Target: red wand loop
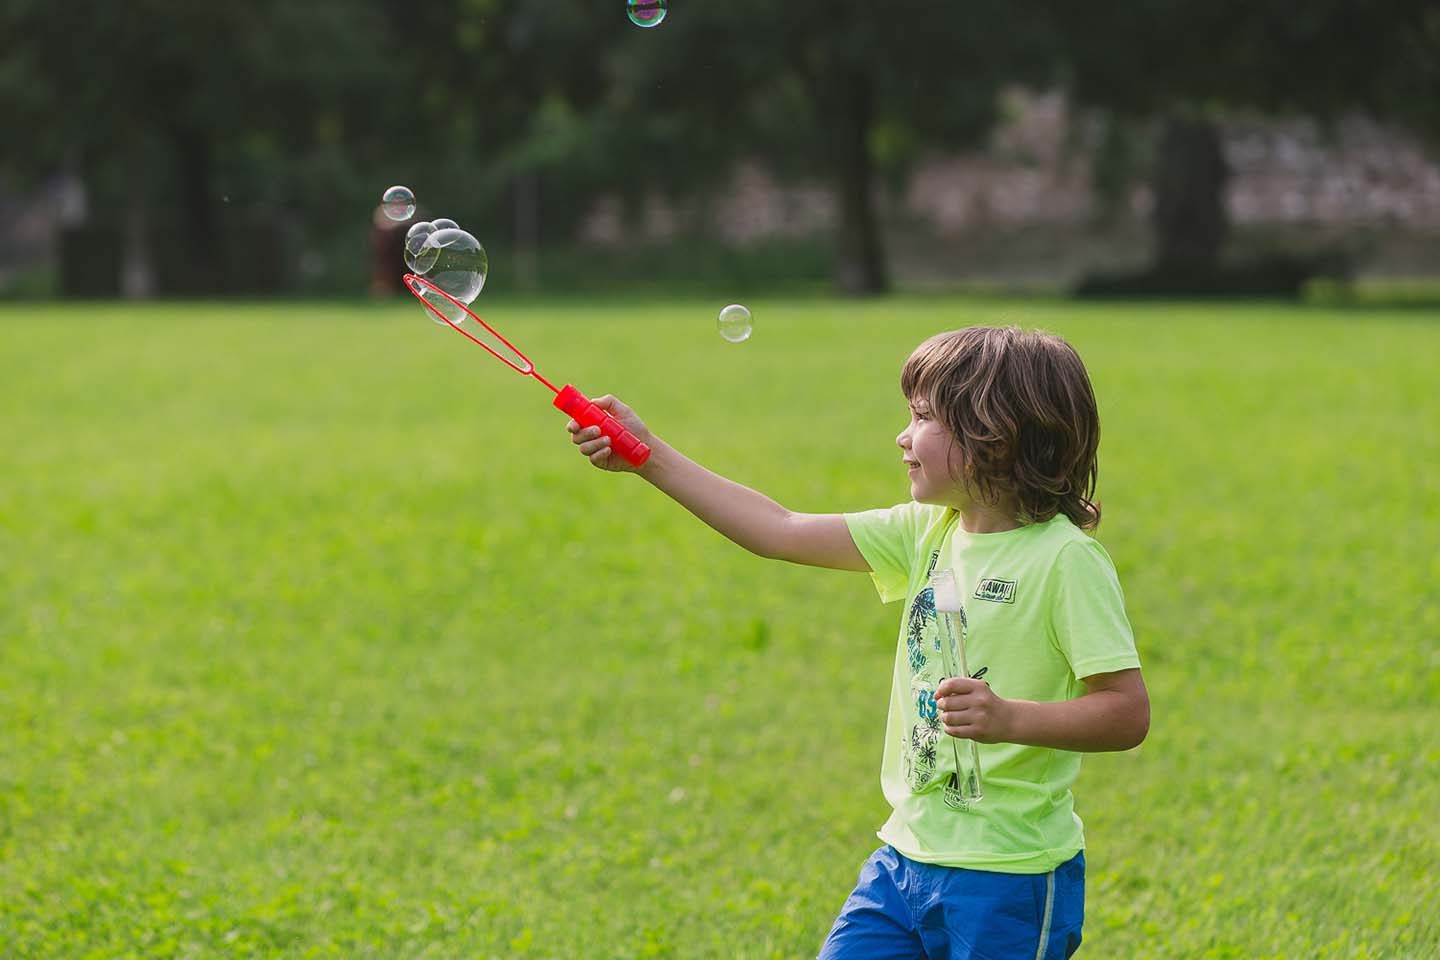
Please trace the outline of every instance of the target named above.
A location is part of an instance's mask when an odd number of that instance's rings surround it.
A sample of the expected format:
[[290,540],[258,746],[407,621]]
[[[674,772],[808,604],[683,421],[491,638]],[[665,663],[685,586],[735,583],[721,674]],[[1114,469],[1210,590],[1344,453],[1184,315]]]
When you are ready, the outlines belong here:
[[[572,384],[558,389],[538,372],[529,358],[496,330],[469,310],[468,306],[425,278],[408,273],[403,279],[408,289],[435,317],[483,348],[493,356],[520,374],[532,377],[556,394],[553,405],[573,418],[583,427],[598,426],[604,436],[610,437],[613,451],[635,466],[643,465],[650,453],[649,446],[641,442],[616,419],[597,406]],[[506,348],[513,358],[460,325],[463,321],[453,320],[435,306],[431,296],[441,296]]]

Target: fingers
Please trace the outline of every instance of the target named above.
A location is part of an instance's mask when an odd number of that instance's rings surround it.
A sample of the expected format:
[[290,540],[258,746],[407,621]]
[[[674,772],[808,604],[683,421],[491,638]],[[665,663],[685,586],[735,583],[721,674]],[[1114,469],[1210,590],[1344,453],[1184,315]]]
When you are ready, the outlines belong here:
[[963,704],[942,701],[939,719],[946,735],[970,739],[984,740],[989,727],[989,713],[979,705],[971,703]]
[[625,404],[612,395],[606,394],[593,401],[597,406],[606,411],[619,418],[628,415],[633,411]]
[[986,683],[968,678],[956,678],[956,683],[963,686],[966,692],[943,695],[937,691],[936,702],[939,719],[947,735],[984,743],[998,742],[1006,739],[1006,701],[995,696]]
[[949,696],[937,697],[937,706],[939,717],[947,732],[955,736],[954,729],[961,729],[984,724],[989,714],[989,704],[984,698],[971,695],[959,694]]
[[941,712],[966,710],[985,706],[993,703],[995,699],[986,686],[982,684],[975,688],[964,692],[946,694],[943,689],[935,695],[937,707]]
[[942,728],[947,736],[962,739],[971,739],[985,743],[985,738],[980,726],[967,723],[945,723]]
[[972,694],[986,688],[987,684],[983,681],[966,677],[953,677],[942,680],[937,689],[935,696],[937,700],[944,696]]
[[[588,458],[593,465],[613,470],[627,469],[622,462],[623,458],[615,458],[611,456],[612,441],[611,437],[604,435],[600,425],[583,426],[573,418],[566,423],[566,429],[570,434],[572,443],[577,446],[581,454]],[[598,406],[606,410],[612,418],[627,414],[629,408],[609,394],[592,401]]]
[[581,446],[583,451],[584,445],[602,437],[601,429],[597,426],[593,426],[581,428],[577,425],[576,429],[571,430],[572,438],[572,443]]
[[593,459],[596,454],[601,453],[606,453],[610,450],[611,442],[610,437],[602,437],[579,444],[579,449],[582,454]]
[[580,453],[588,458],[593,465],[600,466],[604,465],[609,459],[611,450],[611,438],[601,434],[600,428],[596,426],[581,428],[576,424],[576,429],[571,430],[572,441],[579,449]]

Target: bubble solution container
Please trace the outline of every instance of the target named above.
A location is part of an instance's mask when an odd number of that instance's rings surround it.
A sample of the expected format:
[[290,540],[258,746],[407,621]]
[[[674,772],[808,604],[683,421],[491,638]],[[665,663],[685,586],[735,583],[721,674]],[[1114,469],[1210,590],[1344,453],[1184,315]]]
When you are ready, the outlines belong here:
[[[965,631],[968,625],[954,569],[936,570],[930,580],[935,605],[942,661],[947,677],[969,677],[964,650]],[[943,789],[946,805],[956,809],[964,809],[979,801],[983,795],[978,743],[967,739],[968,751],[961,749],[959,738],[950,737],[956,768]]]

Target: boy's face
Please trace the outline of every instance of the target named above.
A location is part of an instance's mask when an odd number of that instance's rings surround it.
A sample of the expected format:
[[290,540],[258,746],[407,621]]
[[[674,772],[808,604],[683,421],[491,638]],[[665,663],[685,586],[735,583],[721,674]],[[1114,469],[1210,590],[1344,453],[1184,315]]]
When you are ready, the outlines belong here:
[[909,400],[910,422],[896,439],[909,474],[912,499],[921,503],[964,509],[972,498],[952,466],[952,454],[955,449],[955,443],[947,427],[932,415],[927,400],[916,397]]

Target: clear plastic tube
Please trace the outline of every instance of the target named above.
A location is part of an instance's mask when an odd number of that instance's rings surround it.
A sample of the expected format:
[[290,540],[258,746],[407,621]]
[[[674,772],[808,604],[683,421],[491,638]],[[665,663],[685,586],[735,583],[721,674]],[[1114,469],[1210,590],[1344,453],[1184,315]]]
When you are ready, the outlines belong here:
[[[931,579],[932,593],[935,599],[942,662],[948,677],[969,677],[964,645],[968,623],[953,569],[936,570]],[[969,751],[962,750],[960,738],[950,737],[956,768],[945,786],[945,803],[956,808],[963,808],[980,800],[983,794],[978,744],[972,740],[965,740]]]

